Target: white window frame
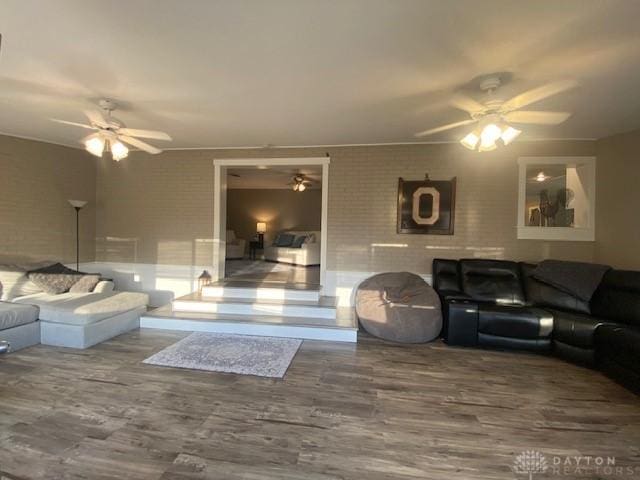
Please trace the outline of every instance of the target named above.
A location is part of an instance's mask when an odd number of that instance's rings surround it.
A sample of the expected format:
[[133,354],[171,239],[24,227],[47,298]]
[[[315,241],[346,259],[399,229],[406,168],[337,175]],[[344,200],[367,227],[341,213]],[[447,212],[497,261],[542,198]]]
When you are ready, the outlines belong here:
[[[552,157],[518,157],[519,173],[519,188],[517,222],[517,239],[568,241],[595,241],[595,217],[596,195],[596,157],[581,157],[556,156]],[[563,164],[569,166],[578,164],[589,166],[586,189],[589,201],[588,227],[545,227],[527,226],[525,216],[526,195],[527,167],[531,165],[548,165],[553,165]]]

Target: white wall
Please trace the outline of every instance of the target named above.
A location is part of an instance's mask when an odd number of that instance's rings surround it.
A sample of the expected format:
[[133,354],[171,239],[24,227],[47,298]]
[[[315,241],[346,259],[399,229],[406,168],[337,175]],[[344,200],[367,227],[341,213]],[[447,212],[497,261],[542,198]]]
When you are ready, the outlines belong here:
[[[117,290],[124,291],[131,291],[147,293],[150,299],[150,305],[156,307],[168,304],[175,298],[197,291],[197,278],[204,269],[211,271],[211,267],[203,266],[167,265],[132,263],[90,262],[80,264],[80,270],[91,273],[100,273],[105,277],[113,279]],[[337,296],[339,306],[352,306],[357,286],[364,280],[378,272],[338,271],[327,271],[326,282],[322,294],[328,296]],[[427,282],[431,284],[431,274],[421,275]]]

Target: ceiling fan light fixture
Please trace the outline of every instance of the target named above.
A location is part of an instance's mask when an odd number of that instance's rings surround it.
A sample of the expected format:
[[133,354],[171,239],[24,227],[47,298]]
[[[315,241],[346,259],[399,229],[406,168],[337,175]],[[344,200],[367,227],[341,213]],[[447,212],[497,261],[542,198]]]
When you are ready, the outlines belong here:
[[127,157],[129,152],[128,148],[124,144],[119,141],[113,141],[110,146],[113,160],[119,161]]
[[480,136],[481,142],[481,146],[483,145],[488,146],[495,143],[502,135],[502,131],[499,126],[493,123],[489,123],[484,127]]
[[102,157],[104,151],[105,145],[105,140],[98,136],[95,136],[90,138],[85,141],[85,149],[93,155],[98,157]]
[[476,147],[480,139],[476,131],[474,131],[469,133],[459,141],[465,147],[471,150],[475,150]]
[[544,174],[543,170],[542,172],[541,170],[535,178],[535,180],[539,182],[543,182],[547,180],[549,178]]
[[509,144],[519,136],[522,132],[522,131],[512,127],[513,126],[508,126],[502,131],[501,138],[505,146]]
[[306,185],[305,187],[304,183],[300,183],[298,189],[299,192],[302,192],[306,190]]

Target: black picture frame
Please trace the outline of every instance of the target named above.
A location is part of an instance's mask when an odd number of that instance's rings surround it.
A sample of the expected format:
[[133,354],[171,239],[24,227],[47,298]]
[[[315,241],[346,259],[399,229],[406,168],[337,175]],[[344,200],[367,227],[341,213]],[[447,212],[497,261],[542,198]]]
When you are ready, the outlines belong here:
[[[456,184],[456,176],[449,180],[433,180],[429,179],[414,181],[407,181],[400,177],[398,184],[397,234],[454,235]],[[437,212],[433,212],[434,202],[437,206]],[[414,197],[418,203],[414,206]]]

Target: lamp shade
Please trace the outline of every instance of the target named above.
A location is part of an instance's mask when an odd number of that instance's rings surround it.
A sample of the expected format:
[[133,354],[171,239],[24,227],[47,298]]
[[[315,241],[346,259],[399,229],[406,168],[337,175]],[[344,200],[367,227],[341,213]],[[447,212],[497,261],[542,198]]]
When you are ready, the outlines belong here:
[[75,200],[69,199],[68,202],[75,208],[81,209],[82,208],[88,203],[88,201],[80,200]]
[[257,233],[265,233],[266,231],[266,223],[262,222],[258,222],[256,228]]

